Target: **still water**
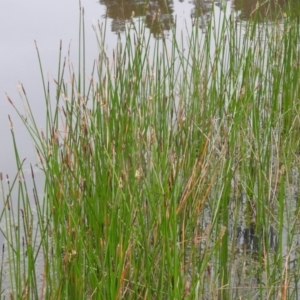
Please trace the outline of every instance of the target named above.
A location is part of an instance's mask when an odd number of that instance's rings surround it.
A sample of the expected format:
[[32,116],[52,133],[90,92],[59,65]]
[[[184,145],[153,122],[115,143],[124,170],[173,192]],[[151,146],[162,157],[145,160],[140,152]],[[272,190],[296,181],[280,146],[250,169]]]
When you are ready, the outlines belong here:
[[[1,40],[0,67],[0,172],[13,178],[17,171],[15,161],[14,151],[8,116],[10,114],[13,124],[19,153],[21,160],[26,159],[24,165],[25,174],[28,178],[30,184],[30,164],[35,165],[37,161],[34,146],[19,117],[6,99],[5,93],[7,93],[21,112],[25,113],[18,91],[20,84],[24,86],[38,125],[41,129],[45,128],[45,112],[43,90],[37,54],[34,41],[36,41],[40,52],[45,78],[49,80],[53,96],[55,87],[53,79],[56,78],[58,64],[59,46],[61,40],[63,56],[67,56],[69,47],[71,51],[70,57],[76,71],[79,19],[79,2],[72,0],[44,2],[36,0],[30,0],[22,1],[12,0],[4,2],[0,11]],[[126,20],[132,17],[136,21],[143,19],[154,40],[169,35],[170,29],[177,23],[177,32],[184,32],[190,28],[194,18],[200,19],[201,29],[204,35],[207,21],[211,18],[212,8],[214,12],[214,20],[221,22],[224,17],[228,17],[231,12],[241,22],[245,22],[252,14],[254,10],[258,10],[263,18],[266,11],[266,6],[256,7],[256,1],[235,0],[229,1],[193,0],[163,0],[153,1],[117,0],[113,1],[109,0],[92,1],[82,0],[80,5],[84,7],[85,17],[86,47],[87,58],[85,70],[91,70],[98,51],[93,25],[99,21],[100,23],[107,22],[106,39],[106,51],[109,55],[116,44],[117,38],[125,29]],[[159,13],[162,27],[153,25],[153,17]],[[275,5],[284,6],[284,0],[278,0]],[[36,180],[42,181],[41,176],[36,176]],[[267,7],[272,10],[272,5]],[[37,173],[38,168],[34,168]]]
[[[67,56],[69,45],[71,50],[71,58],[76,70],[79,16],[79,2],[72,0],[44,2],[33,0],[20,1],[13,0],[4,2],[0,11],[1,38],[0,67],[0,172],[11,177],[16,174],[14,151],[8,119],[8,115],[11,116],[18,145],[18,149],[21,159],[27,158],[24,165],[29,175],[29,166],[37,162],[34,147],[22,123],[12,107],[6,99],[6,92],[20,110],[24,111],[18,91],[19,83],[23,84],[32,107],[38,126],[43,129],[45,121],[43,91],[39,67],[34,41],[36,41],[41,55],[44,75],[49,81],[54,92],[55,85],[52,79],[56,77],[58,62],[60,40],[63,46],[63,56]],[[125,22],[133,16],[133,21],[144,19],[147,27],[154,39],[159,38],[163,35],[168,36],[170,30],[176,22],[178,32],[187,30],[191,25],[193,17],[201,20],[201,28],[204,34],[206,22],[211,18],[211,10],[214,9],[214,19],[219,21],[232,10],[238,21],[245,22],[252,15],[255,10],[259,10],[261,17],[277,6],[284,9],[285,0],[271,1],[269,5],[256,6],[257,1],[253,0],[212,1],[208,0],[165,0],[152,1],[118,0],[112,1],[108,0],[92,1],[82,0],[81,4],[85,12],[87,70],[92,70],[93,61],[97,58],[97,45],[95,35],[92,26],[97,22],[107,22],[106,41],[106,49],[109,56],[116,43],[117,38],[125,29]],[[154,15],[159,13],[163,31],[152,22]]]
[[[37,160],[34,148],[29,136],[16,113],[7,100],[5,93],[9,95],[18,109],[25,113],[18,91],[19,84],[23,85],[33,110],[38,125],[41,129],[45,127],[45,122],[43,89],[37,55],[34,42],[37,42],[43,66],[44,77],[49,80],[53,93],[55,86],[53,80],[57,73],[60,40],[63,46],[63,56],[67,56],[69,46],[71,50],[70,56],[76,70],[79,17],[79,2],[71,0],[44,2],[33,0],[22,1],[12,0],[4,3],[0,13],[1,37],[0,76],[0,171],[11,178],[16,175],[15,157],[8,118],[9,114],[12,120],[17,141],[19,155],[22,159],[26,158],[23,168],[29,172],[30,164],[35,164]],[[85,12],[87,70],[92,69],[92,64],[97,55],[98,49],[94,32],[92,26],[97,22],[107,22],[106,40],[108,55],[116,43],[118,34],[122,34],[125,24],[125,20],[131,17],[133,11],[135,12],[134,21],[142,17],[146,19],[146,23],[150,24],[154,14],[160,11],[163,22],[164,34],[168,34],[168,31],[175,21],[181,26],[186,26],[194,15],[201,10],[201,17],[205,20],[212,4],[204,2],[198,7],[195,3],[175,1],[157,1],[150,2],[145,11],[145,2],[127,1],[92,1],[82,0],[81,4]],[[153,34],[153,38],[157,38],[161,34],[155,26],[150,29]]]
[[[44,76],[49,79],[50,83],[54,89],[53,79],[56,75],[58,63],[59,42],[63,42],[63,56],[67,55],[69,44],[71,48],[71,59],[76,65],[77,55],[79,12],[79,2],[71,0],[44,2],[33,0],[20,1],[12,0],[4,2],[0,14],[1,35],[0,78],[0,172],[13,176],[16,171],[8,115],[12,118],[21,158],[26,158],[25,167],[29,168],[30,163],[35,164],[36,160],[35,151],[28,135],[24,129],[21,122],[6,98],[5,93],[9,95],[17,107],[22,109],[22,103],[18,94],[18,84],[22,83],[32,106],[39,127],[44,128],[44,118],[43,93],[40,73],[34,41],[36,40],[40,53],[43,65]],[[113,48],[116,43],[117,35],[123,32],[125,28],[125,21],[131,17],[134,10],[134,20],[144,18],[148,27],[154,38],[159,38],[162,34],[167,35],[169,30],[176,23],[178,32],[191,26],[191,18],[201,18],[201,27],[205,32],[205,24],[211,17],[211,8],[214,7],[215,14],[221,14],[221,7],[236,11],[236,15],[241,20],[248,18],[256,8],[256,1],[233,0],[221,3],[208,0],[186,1],[182,0],[150,1],[147,5],[145,1],[123,0],[112,1],[108,0],[92,1],[82,0],[81,4],[85,11],[85,18],[87,54],[87,70],[92,68],[93,61],[97,56],[97,44],[92,26],[96,21],[107,22],[106,42],[109,55],[109,48]],[[160,12],[163,25],[163,34],[157,26],[151,26],[153,16]],[[263,5],[259,9],[263,17],[266,9]],[[284,1],[280,0],[275,4],[284,6]]]
[[[72,0],[44,2],[35,0],[28,0],[22,1],[12,0],[3,3],[0,12],[1,37],[0,76],[0,172],[13,177],[16,171],[14,151],[8,119],[9,114],[12,119],[19,152],[21,159],[27,158],[24,165],[25,172],[30,180],[30,164],[36,165],[37,159],[34,148],[29,136],[13,108],[6,99],[5,93],[7,93],[19,109],[24,111],[18,91],[19,83],[23,84],[30,102],[39,128],[45,128],[44,100],[42,84],[36,50],[34,41],[36,41],[41,55],[44,75],[49,81],[54,92],[55,85],[52,79],[56,77],[58,62],[60,40],[63,46],[63,56],[67,56],[69,45],[71,50],[71,59],[76,70],[79,20],[79,2]],[[107,54],[111,53],[115,45],[118,37],[125,29],[126,20],[132,17],[136,21],[143,18],[154,39],[161,38],[162,35],[168,36],[170,29],[177,23],[177,31],[184,31],[191,26],[193,18],[199,18],[201,22],[201,29],[205,35],[206,23],[211,17],[211,11],[214,7],[215,20],[220,20],[233,10],[238,21],[246,22],[256,8],[256,1],[246,1],[238,0],[226,1],[222,3],[203,0],[189,1],[180,0],[150,1],[146,5],[145,1],[123,0],[108,0],[92,1],[82,0],[81,4],[85,11],[86,47],[87,56],[86,69],[91,70],[98,49],[94,32],[92,26],[97,22],[107,22],[106,41]],[[157,26],[151,25],[153,17],[158,12],[163,24],[163,31]],[[254,243],[249,229],[241,229],[244,240],[249,239],[248,244]],[[262,18],[265,13],[265,7],[259,7]],[[284,1],[277,1],[277,5],[284,5]],[[4,242],[0,234],[0,246]],[[0,206],[2,210],[2,201]]]

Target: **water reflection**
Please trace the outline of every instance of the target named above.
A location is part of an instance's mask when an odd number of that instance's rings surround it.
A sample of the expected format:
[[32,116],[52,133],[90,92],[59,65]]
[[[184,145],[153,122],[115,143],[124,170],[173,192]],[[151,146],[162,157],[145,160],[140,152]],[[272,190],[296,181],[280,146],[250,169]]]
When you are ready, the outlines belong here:
[[269,19],[280,19],[285,16],[284,11],[287,8],[289,0],[271,0],[263,1],[260,3],[256,0],[232,0],[232,6],[234,10],[241,12],[241,19],[250,19],[255,13],[258,17],[260,21],[266,20],[266,16]]
[[135,18],[144,17],[146,26],[154,36],[161,36],[163,32],[170,30],[174,24],[175,15],[177,15],[175,12],[174,6],[183,3],[189,10],[188,14],[193,18],[196,18],[200,20],[200,27],[204,27],[208,20],[211,18],[212,8],[215,5],[219,6],[228,3],[234,11],[238,12],[242,20],[247,20],[256,15],[259,21],[263,22],[267,18],[271,20],[276,19],[281,19],[285,17],[285,10],[291,7],[291,4],[296,5],[296,0],[295,2],[288,0],[267,0],[260,3],[256,0],[231,0],[229,3],[228,0],[193,0],[186,2],[183,0],[153,0],[149,1],[137,0],[116,0],[112,1],[108,0],[100,0],[99,3],[106,7],[106,16],[112,20],[111,27],[111,31],[117,33],[124,32],[126,21],[134,16]]
[[238,247],[240,247],[240,249],[244,249],[248,253],[255,253],[259,251],[264,248],[263,241],[268,241],[269,249],[274,251],[276,250],[277,242],[277,236],[275,227],[271,226],[269,227],[269,231],[264,233],[262,229],[258,231],[254,223],[253,223],[246,227],[241,226],[237,228],[237,239]]
[[107,0],[100,0],[99,3],[107,7],[106,16],[112,20],[111,31],[116,33],[125,31],[125,25],[126,21],[132,17],[145,17],[146,27],[150,29],[151,33],[155,36],[160,35],[164,31],[170,30],[171,26],[174,24],[173,13],[173,0],[157,0],[146,2],[147,1],[127,0],[117,0],[113,1]]

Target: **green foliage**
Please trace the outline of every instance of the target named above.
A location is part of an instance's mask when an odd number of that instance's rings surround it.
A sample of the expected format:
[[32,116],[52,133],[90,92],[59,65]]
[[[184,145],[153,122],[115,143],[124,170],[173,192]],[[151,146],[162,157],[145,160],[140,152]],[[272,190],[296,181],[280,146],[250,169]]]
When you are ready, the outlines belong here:
[[[125,35],[120,38],[112,55],[105,52],[105,26],[94,27],[99,47],[99,55],[90,77],[86,78],[85,59],[84,20],[81,14],[78,69],[77,76],[71,65],[62,62],[62,49],[60,53],[54,104],[44,77],[40,59],[46,107],[46,126],[42,132],[38,129],[23,86],[20,93],[28,109],[28,115],[23,120],[35,144],[40,166],[45,176],[44,195],[38,195],[33,168],[32,172],[34,206],[30,200],[12,126],[12,134],[19,173],[5,192],[1,173],[2,195],[4,207],[1,217],[5,219],[10,285],[12,298],[43,299],[236,299],[297,298],[299,277],[298,221],[299,205],[295,195],[298,188],[299,74],[299,28],[297,20],[289,19],[270,24],[258,23],[255,19],[246,25],[235,22],[232,17],[222,19],[216,28],[212,18],[204,35],[196,22],[183,39],[174,27],[170,37],[153,40],[145,28],[129,21]],[[14,188],[18,190],[18,205],[12,205],[11,195]],[[66,68],[69,72],[70,84],[65,81]],[[37,264],[38,259],[42,259],[42,266]]]

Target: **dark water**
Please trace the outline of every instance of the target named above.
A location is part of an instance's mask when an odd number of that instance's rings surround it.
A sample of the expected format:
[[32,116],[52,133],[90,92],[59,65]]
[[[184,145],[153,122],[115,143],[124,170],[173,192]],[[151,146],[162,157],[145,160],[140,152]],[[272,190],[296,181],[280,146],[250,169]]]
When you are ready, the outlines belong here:
[[[211,10],[213,6],[219,6],[230,5],[232,10],[236,12],[240,17],[241,20],[246,20],[252,17],[254,12],[258,12],[262,21],[265,20],[266,15],[268,12],[268,17],[277,17],[280,10],[284,11],[286,7],[286,0],[279,0],[263,1],[262,4],[258,5],[256,0],[250,0],[214,1],[209,0],[175,1],[166,0],[150,1],[118,0],[113,1],[107,0],[100,0],[99,2],[105,9],[105,17],[111,19],[111,32],[122,32],[125,28],[125,20],[131,18],[134,11],[134,18],[144,17],[146,25],[155,37],[161,34],[161,30],[168,31],[174,24],[181,11],[186,10],[186,17],[197,18],[207,20],[211,14]],[[153,18],[158,15],[160,16],[153,25]]]

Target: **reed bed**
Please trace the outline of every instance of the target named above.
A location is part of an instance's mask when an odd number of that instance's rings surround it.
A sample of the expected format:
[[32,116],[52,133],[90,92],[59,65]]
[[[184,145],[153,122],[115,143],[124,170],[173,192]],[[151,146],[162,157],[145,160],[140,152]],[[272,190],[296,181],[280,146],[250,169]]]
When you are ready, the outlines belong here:
[[[299,281],[299,208],[298,197],[299,175],[299,52],[299,23],[297,18],[289,17],[263,24],[254,16],[247,24],[237,22],[233,15],[217,23],[212,17],[203,35],[195,19],[189,32],[177,32],[175,25],[168,37],[162,35],[154,41],[144,26],[129,20],[124,35],[120,37],[113,53],[106,53],[106,23],[94,26],[100,52],[91,71],[85,68],[85,33],[83,11],[81,7],[79,37],[78,71],[74,70],[60,46],[58,75],[54,82],[56,89],[54,97],[50,95],[50,82],[44,80],[42,66],[37,46],[45,99],[45,128],[39,130],[23,85],[20,93],[26,108],[25,116],[11,98],[6,96],[20,115],[34,142],[45,182],[43,195],[38,194],[33,168],[32,173],[33,192],[28,191],[12,123],[11,130],[19,173],[5,185],[5,177],[1,174],[2,195],[4,207],[1,216],[6,225],[2,232],[6,239],[2,257],[1,275],[9,279],[8,285],[2,285],[2,293],[18,299],[298,299]],[[13,205],[11,195],[17,189],[18,203]],[[159,23],[159,14],[152,20]]]

